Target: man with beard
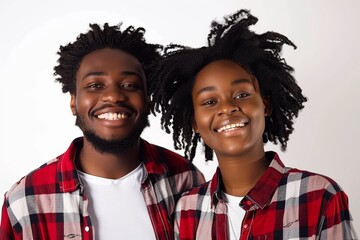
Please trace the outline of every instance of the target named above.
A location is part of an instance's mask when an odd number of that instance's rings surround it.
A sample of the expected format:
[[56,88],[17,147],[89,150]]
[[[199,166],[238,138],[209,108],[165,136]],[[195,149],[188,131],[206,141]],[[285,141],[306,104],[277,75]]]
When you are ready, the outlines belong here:
[[79,35],[75,42],[60,47],[58,65],[54,68],[57,81],[61,83],[63,92],[69,92],[71,96],[70,107],[76,118],[76,123],[83,132],[84,136],[74,140],[66,152],[24,177],[6,193],[2,213],[0,233],[2,239],[173,239],[172,216],[176,202],[182,193],[204,181],[202,174],[187,160],[170,151],[146,142],[140,136],[144,128],[148,125],[149,103],[147,94],[146,77],[151,70],[150,65],[160,57],[161,46],[144,42],[144,28],[128,27],[125,31],[121,31],[119,26],[110,26],[106,23],[103,28],[93,23],[87,33]]

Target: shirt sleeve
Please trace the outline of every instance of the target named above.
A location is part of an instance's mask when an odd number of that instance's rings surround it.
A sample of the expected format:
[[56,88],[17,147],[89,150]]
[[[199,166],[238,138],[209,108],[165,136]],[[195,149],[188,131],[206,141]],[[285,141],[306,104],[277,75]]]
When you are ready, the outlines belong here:
[[342,190],[333,195],[325,205],[324,209],[324,213],[321,220],[319,230],[318,239],[327,240],[331,239],[344,240],[354,240],[358,239],[357,235],[354,228],[352,218],[348,206],[348,197]]
[[2,208],[1,220],[0,227],[0,239],[3,240],[10,240],[21,239],[15,236],[17,236],[15,233],[9,218],[8,211],[6,205],[6,197],[5,199]]

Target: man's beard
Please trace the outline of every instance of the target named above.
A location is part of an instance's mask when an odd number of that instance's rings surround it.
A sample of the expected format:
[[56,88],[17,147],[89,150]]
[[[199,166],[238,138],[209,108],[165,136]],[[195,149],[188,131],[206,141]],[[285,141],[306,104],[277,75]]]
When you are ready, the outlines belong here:
[[140,119],[140,121],[130,134],[130,135],[123,139],[111,138],[113,139],[104,139],[97,135],[94,131],[87,128],[84,122],[84,120],[81,116],[77,116],[76,120],[76,124],[83,132],[84,136],[96,150],[102,153],[109,154],[118,155],[122,154],[126,152],[132,148],[138,143],[140,136],[143,131],[145,127],[149,126],[148,114],[143,114]]

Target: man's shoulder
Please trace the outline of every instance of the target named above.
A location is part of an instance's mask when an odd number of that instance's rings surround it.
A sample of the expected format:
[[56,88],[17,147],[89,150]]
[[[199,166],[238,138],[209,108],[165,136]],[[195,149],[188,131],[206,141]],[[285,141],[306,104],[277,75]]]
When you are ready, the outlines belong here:
[[203,175],[194,164],[189,161],[175,152],[160,146],[148,143],[144,140],[146,154],[145,167],[147,171],[156,181],[170,183],[174,184],[175,183],[177,187],[176,192],[181,193],[188,190],[194,186],[197,186],[203,183],[205,180]]
[[165,165],[168,170],[173,170],[178,172],[192,170],[197,170],[193,163],[174,151],[154,144],[148,143],[147,142],[148,149],[151,149],[151,155],[157,160],[154,160],[160,164],[161,164]]
[[164,158],[164,159],[168,160],[170,160],[165,162],[169,165],[175,166],[180,164],[181,165],[193,165],[192,162],[191,162],[179,154],[175,152],[172,150],[159,146],[155,145],[158,150]]
[[73,141],[65,152],[45,163],[38,168],[32,171],[15,183],[5,195],[9,200],[13,197],[17,198],[21,197],[25,197],[33,195],[50,194],[59,192],[59,180],[68,185],[77,185],[70,180],[74,180],[74,173],[75,167],[72,158],[77,149],[76,145],[82,141],[82,138],[78,138]]
[[57,173],[57,169],[59,157],[57,157],[42,165],[38,168],[31,171],[31,172],[24,176],[12,186],[5,195],[8,200],[20,198],[21,196],[25,196],[34,194],[37,192],[37,188],[41,188],[49,190],[52,190],[46,186],[53,185],[56,183]]

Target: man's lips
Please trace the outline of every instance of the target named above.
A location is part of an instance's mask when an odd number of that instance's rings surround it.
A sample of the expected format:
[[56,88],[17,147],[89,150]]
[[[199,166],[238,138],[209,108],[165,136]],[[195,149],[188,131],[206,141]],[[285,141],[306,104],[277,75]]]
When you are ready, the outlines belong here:
[[217,129],[214,130],[219,133],[226,131],[229,131],[241,128],[246,126],[249,122],[246,120],[241,121],[236,123],[227,124]]
[[117,106],[109,105],[105,105],[103,106],[98,108],[91,111],[91,115],[94,116],[99,119],[108,120],[119,120],[129,118],[134,112],[134,111],[131,107],[125,106]]
[[97,115],[97,118],[107,120],[117,120],[124,119],[129,117],[129,114],[127,113],[119,113],[105,112],[107,113],[103,113],[99,115]]

